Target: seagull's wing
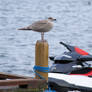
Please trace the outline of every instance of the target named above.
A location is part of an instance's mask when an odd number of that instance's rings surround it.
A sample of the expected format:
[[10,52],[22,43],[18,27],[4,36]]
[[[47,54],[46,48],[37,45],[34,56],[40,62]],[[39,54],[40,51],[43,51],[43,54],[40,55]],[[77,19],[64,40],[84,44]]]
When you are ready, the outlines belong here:
[[32,24],[31,26],[33,30],[37,29],[38,30],[42,29],[48,25],[48,21],[46,20],[41,20],[43,21],[38,21]]

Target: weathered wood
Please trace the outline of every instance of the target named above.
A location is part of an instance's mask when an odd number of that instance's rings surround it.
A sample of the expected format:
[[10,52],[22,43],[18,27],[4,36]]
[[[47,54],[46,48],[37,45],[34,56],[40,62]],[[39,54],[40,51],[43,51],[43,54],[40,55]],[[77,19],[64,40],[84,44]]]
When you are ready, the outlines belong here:
[[11,74],[3,73],[0,72],[0,79],[8,79],[6,78],[11,79],[21,79],[21,78],[23,79],[32,78],[30,77],[18,75],[15,75]]
[[0,80],[0,87],[5,86],[11,86],[24,85],[28,85],[28,87],[33,88],[38,88],[44,84],[46,84],[46,81],[45,80],[37,79],[14,79],[12,80]]
[[[44,67],[48,67],[48,44],[46,40],[42,41],[43,40],[40,40],[36,42],[35,53],[35,65],[38,66]],[[47,80],[48,80],[48,73],[41,72],[37,71],[37,73],[38,73],[42,76]],[[39,76],[36,75],[36,78],[39,79]]]
[[0,92],[44,92],[44,91],[43,87],[42,89],[38,89],[32,88],[34,89],[30,88],[26,88],[28,89],[23,88],[25,89],[18,88],[14,89],[10,89],[2,90],[4,89],[0,90]]

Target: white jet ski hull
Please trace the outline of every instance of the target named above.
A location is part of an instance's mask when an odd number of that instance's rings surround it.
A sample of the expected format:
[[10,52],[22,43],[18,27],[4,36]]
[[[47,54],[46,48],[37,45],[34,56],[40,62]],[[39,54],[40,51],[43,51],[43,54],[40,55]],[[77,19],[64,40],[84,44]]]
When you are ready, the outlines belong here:
[[84,90],[86,92],[92,92],[92,77],[90,77],[79,75],[71,75],[56,73],[50,73],[48,74],[49,78],[49,83],[55,84],[60,87],[62,88],[63,87],[74,89],[80,90]]

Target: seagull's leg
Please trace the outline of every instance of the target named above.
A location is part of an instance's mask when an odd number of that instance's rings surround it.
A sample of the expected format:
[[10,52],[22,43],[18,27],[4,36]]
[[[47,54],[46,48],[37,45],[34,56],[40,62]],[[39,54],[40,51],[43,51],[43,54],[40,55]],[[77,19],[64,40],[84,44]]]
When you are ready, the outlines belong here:
[[43,42],[44,38],[44,32],[41,32],[41,39]]

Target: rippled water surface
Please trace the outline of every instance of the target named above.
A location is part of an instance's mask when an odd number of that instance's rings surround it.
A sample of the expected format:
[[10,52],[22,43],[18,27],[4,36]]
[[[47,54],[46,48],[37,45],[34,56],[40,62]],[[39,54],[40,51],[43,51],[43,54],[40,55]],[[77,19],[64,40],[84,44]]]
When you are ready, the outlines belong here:
[[32,32],[34,31],[29,32],[21,31],[17,30],[18,28],[26,26],[37,20],[44,19],[50,16],[56,18],[57,20],[57,22],[55,22],[54,27],[50,32],[45,34],[45,39],[47,39],[49,44],[49,55],[57,55],[65,51],[66,49],[58,43],[61,41],[65,42],[72,45],[76,45],[92,54],[92,0],[0,0],[0,72],[5,72],[17,74],[29,75],[33,76],[32,67],[33,69],[35,58],[34,60],[35,54],[35,45],[36,41],[40,39],[40,33]]

